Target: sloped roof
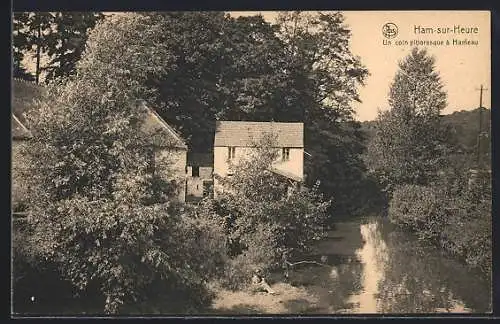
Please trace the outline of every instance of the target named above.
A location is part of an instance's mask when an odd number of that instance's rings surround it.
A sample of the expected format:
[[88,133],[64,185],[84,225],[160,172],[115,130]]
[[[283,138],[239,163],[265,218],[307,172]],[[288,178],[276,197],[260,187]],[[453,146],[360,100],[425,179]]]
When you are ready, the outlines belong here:
[[27,126],[24,114],[28,112],[30,108],[32,108],[34,104],[34,100],[41,97],[45,92],[45,88],[32,82],[31,82],[15,78],[12,81],[12,112],[17,118],[19,122],[25,126]]
[[303,180],[303,178],[296,175],[290,172],[285,171],[277,168],[273,166],[272,166],[268,168],[268,170],[274,173],[282,176],[288,178],[297,182],[302,182]]
[[[178,148],[187,150],[187,146],[185,142],[179,134],[164,120],[156,113],[154,109],[146,105],[145,101],[140,100],[139,103],[144,110],[145,114],[145,118],[143,122],[142,128],[145,132],[150,134],[155,135],[159,133],[162,135],[162,143],[166,146],[172,146]],[[169,137],[164,137],[163,135],[167,135]]]
[[[45,92],[44,87],[31,82],[18,79],[13,79],[12,86],[12,112],[11,125],[12,135],[14,139],[21,139],[31,137],[24,115],[33,107],[35,99],[42,97]],[[173,128],[169,125],[151,108],[145,105],[145,101],[140,101],[146,113],[143,125],[144,129],[152,134],[159,129],[162,134],[167,134],[168,138],[164,138],[163,141],[178,148],[187,149],[187,146],[183,139],[177,134]]]
[[12,113],[11,120],[11,133],[14,140],[18,140],[30,138],[31,137],[31,133],[19,120],[14,113]]
[[30,138],[31,134],[27,126],[25,115],[34,105],[34,100],[41,97],[45,91],[43,87],[32,82],[14,78],[12,81],[12,98],[11,102],[12,106],[11,129],[13,140]]
[[214,146],[232,146],[247,147],[252,146],[266,134],[274,134],[277,138],[277,146],[282,147],[303,147],[303,123],[268,122],[225,121],[218,121],[216,124],[216,128]]

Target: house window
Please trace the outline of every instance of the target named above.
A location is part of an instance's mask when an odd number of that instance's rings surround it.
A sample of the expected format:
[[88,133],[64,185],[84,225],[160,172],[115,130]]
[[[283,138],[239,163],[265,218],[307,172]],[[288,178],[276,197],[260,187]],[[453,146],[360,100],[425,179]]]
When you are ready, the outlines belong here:
[[192,169],[192,177],[199,177],[199,166],[193,166]]
[[228,147],[228,159],[230,160],[235,158],[235,149],[237,148],[233,147]]
[[290,148],[282,148],[282,161],[288,161],[290,158]]

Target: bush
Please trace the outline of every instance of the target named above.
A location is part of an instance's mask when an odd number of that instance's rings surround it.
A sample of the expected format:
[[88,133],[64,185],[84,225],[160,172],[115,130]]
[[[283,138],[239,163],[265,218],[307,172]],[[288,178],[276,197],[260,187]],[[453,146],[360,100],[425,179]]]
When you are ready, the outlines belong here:
[[492,256],[491,205],[491,200],[485,200],[478,202],[473,201],[467,194],[463,194],[455,199],[450,199],[448,211],[449,218],[446,225],[443,229],[443,233],[441,243],[444,248],[461,258],[473,267],[479,268],[486,274],[490,273],[491,269]]
[[232,259],[225,271],[228,285],[233,288],[248,281],[252,272],[257,268],[266,271],[274,269],[282,265],[284,255],[291,257],[298,253],[306,251],[312,243],[322,238],[325,232],[325,222],[330,201],[324,201],[317,188],[309,189],[296,184],[292,185],[289,180],[270,171],[271,167],[277,156],[270,139],[266,137],[256,145],[254,154],[234,165],[234,175],[229,178],[218,179],[225,190],[217,193],[217,197],[214,202],[214,211],[221,217],[225,219],[225,226],[228,237],[229,254]]
[[471,266],[479,269],[488,275],[491,271],[492,249],[491,216],[491,197],[488,186],[480,186],[460,191],[456,188],[465,188],[461,177],[457,178],[453,177],[446,181],[436,182],[435,187],[427,187],[408,185],[397,187],[389,206],[389,217],[392,222],[414,231],[419,238],[433,241],[448,251],[462,259]]
[[253,274],[259,269],[263,274],[267,273],[277,265],[276,260],[280,259],[279,248],[276,243],[276,235],[273,230],[266,224],[259,224],[253,232],[245,234],[241,239],[241,244],[245,246],[242,252],[236,255],[228,261],[224,269],[223,275],[220,281],[222,286],[234,290],[244,288],[248,285]]
[[[32,230],[25,219],[13,219],[12,244],[13,312],[18,314],[23,313],[38,313],[49,312],[53,314],[63,311],[75,296],[76,292],[71,282],[63,279],[59,270],[58,264],[44,258],[40,253],[36,244],[33,240]],[[53,308],[55,304],[59,307],[57,309]]]
[[395,188],[392,198],[389,204],[388,216],[390,220],[394,223],[410,229],[415,230],[421,239],[438,240],[443,227],[445,222],[443,206],[445,200],[438,194],[436,190],[430,187],[411,185],[404,185]]
[[[58,210],[67,218],[57,214],[65,231],[43,231],[40,223],[31,231],[31,223],[24,223],[13,232],[14,281],[16,312],[28,312],[34,308],[29,299],[32,295],[36,297],[39,312],[60,313],[63,302],[76,305],[86,300],[93,300],[93,311],[98,302],[104,303],[108,312],[128,312],[139,305],[139,312],[151,312],[157,304],[161,313],[192,311],[209,305],[213,296],[206,286],[207,282],[223,271],[227,256],[225,231],[220,219],[211,215],[197,213],[192,209],[183,211],[166,205],[147,208],[137,208],[126,213],[123,207],[110,202],[101,202],[95,205],[81,201],[72,203],[66,202],[67,208]],[[119,224],[105,224],[111,220],[105,214],[115,208],[129,221],[128,227],[123,227]],[[87,311],[83,305],[74,309],[78,314]],[[49,244],[59,245],[55,251]],[[87,232],[81,237],[80,232]]]
[[201,201],[197,207],[192,207],[186,206],[187,210],[183,212],[182,216],[177,225],[173,227],[173,238],[177,243],[183,254],[178,256],[185,262],[186,267],[201,275],[202,282],[205,283],[219,276],[227,261],[228,257],[228,252],[226,231],[224,227],[224,219],[214,213],[212,203],[207,199]]

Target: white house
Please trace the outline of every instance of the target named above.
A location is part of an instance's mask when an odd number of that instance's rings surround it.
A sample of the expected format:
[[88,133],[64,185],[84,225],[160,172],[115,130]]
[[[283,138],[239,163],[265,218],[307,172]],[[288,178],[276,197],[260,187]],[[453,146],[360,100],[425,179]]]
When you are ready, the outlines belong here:
[[[223,121],[218,121],[216,127],[214,145],[214,175],[224,177],[230,175],[231,171],[229,167],[230,163],[235,164],[242,159],[246,158],[255,148],[255,143],[259,142],[266,134],[272,134],[276,140],[276,149],[279,150],[279,156],[272,166],[270,170],[297,182],[303,182],[304,143],[303,138],[303,123],[267,122]],[[217,187],[217,180],[214,178],[214,186]]]

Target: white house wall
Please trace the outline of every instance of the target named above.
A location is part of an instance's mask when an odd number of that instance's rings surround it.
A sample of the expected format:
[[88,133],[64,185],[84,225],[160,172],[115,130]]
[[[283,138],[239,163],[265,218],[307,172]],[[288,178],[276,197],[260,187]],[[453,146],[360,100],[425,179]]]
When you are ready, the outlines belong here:
[[187,196],[199,197],[199,198],[203,197],[203,183],[204,179],[197,177],[191,177],[187,179]]
[[[303,148],[290,148],[289,159],[288,161],[282,161],[282,148],[277,148],[278,151],[279,149],[278,160],[272,165],[277,169],[290,173],[300,178],[303,178],[303,166],[304,152]],[[228,153],[228,147],[214,147],[214,174],[224,177],[227,176],[229,170]],[[243,159],[248,158],[255,149],[251,147],[236,147],[235,152],[235,156],[231,161],[231,163],[236,164]],[[215,185],[217,186],[217,181],[215,181]]]
[[186,193],[186,198],[190,198],[193,197],[202,198],[204,191],[204,181],[212,181],[213,171],[213,167],[199,167],[199,177],[193,177],[192,175],[193,167],[188,165],[187,170]]
[[[156,153],[155,159],[155,167],[157,172],[158,172],[167,179],[171,179],[175,180],[178,186],[177,190],[179,200],[185,201],[186,181],[186,172],[187,154],[187,150],[181,149],[164,149]],[[162,165],[169,166],[167,167],[162,167]]]
[[281,161],[281,148],[279,154],[279,160],[275,163],[273,165],[275,168],[283,171],[288,172],[300,178],[303,178],[303,166],[304,152],[303,148],[290,148],[289,159],[288,161]]

